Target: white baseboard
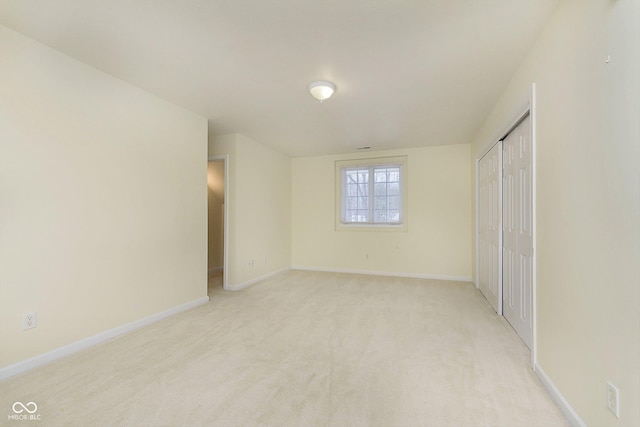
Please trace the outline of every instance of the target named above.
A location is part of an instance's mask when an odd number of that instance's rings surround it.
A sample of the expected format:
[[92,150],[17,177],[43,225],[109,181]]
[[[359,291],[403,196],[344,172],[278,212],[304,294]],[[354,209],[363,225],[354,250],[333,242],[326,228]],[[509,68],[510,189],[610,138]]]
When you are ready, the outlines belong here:
[[133,331],[179,313],[186,311],[209,302],[209,297],[206,296],[152,315],[95,335],[70,344],[16,363],[0,369],[0,381],[35,368],[80,351]]
[[340,269],[319,267],[299,266],[292,266],[291,269],[295,270],[324,272],[369,275],[382,276],[397,277],[410,278],[427,279],[464,282],[471,282],[472,278],[465,276],[454,276],[440,275],[426,274],[408,273],[388,272],[350,269]]
[[551,397],[556,403],[567,419],[572,427],[587,427],[586,425],[567,401],[544,371],[539,365],[534,366],[534,371]]
[[227,285],[224,290],[238,291],[246,288],[257,283],[288,271],[292,268],[286,267],[259,277],[237,285]]

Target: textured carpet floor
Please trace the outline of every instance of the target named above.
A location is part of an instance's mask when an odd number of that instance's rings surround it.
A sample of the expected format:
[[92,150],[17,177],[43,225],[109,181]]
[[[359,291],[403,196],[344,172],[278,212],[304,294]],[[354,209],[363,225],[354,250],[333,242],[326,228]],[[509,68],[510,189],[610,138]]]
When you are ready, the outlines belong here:
[[[530,353],[505,320],[497,316],[479,292],[469,283],[292,271],[239,292],[221,291],[219,276],[210,280],[211,303],[0,383],[0,424],[55,426],[375,426],[488,426],[531,427],[568,425],[531,370]],[[14,401],[36,402],[41,421],[13,421],[6,418]]]

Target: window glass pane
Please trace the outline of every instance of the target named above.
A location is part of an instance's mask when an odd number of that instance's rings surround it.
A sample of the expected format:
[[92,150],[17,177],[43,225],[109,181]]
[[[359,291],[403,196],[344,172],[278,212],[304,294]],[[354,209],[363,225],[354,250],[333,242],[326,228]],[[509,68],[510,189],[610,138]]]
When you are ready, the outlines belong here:
[[399,199],[401,199],[397,196],[392,196],[387,198],[387,205],[388,209],[390,209],[399,210],[400,208]]
[[368,209],[366,210],[358,210],[358,212],[356,220],[358,222],[368,222],[369,220],[369,213]]
[[347,197],[346,200],[346,209],[348,210],[357,209],[357,197]]
[[374,195],[377,196],[386,196],[387,192],[387,184],[385,183],[375,183],[374,186]]
[[368,210],[368,197],[358,197],[358,204],[357,208],[360,210]]
[[400,220],[400,211],[398,210],[389,210],[388,213],[389,222],[399,222]]
[[377,210],[386,210],[387,208],[387,198],[385,197],[375,197],[374,200],[374,209]]
[[374,221],[377,222],[387,222],[387,211],[375,211],[374,218],[375,218]]
[[388,184],[387,193],[388,195],[399,196],[400,194],[400,186],[398,182],[394,182],[396,183],[390,183]]
[[386,169],[376,169],[375,174],[375,182],[386,182],[387,178]]
[[386,179],[390,182],[399,182],[399,168],[391,168],[389,169],[388,170],[388,179]]

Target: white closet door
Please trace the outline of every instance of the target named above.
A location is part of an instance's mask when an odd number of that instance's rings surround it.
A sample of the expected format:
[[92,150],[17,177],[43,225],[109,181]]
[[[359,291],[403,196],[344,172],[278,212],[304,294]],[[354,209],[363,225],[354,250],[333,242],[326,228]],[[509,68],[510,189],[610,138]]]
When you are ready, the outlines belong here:
[[532,150],[530,132],[530,120],[528,116],[503,140],[503,278],[503,312],[505,317],[523,340],[527,346],[531,347],[532,331],[532,279],[533,257],[532,208]]
[[501,262],[500,258],[501,246],[501,208],[502,202],[500,197],[501,185],[502,143],[498,142],[479,162],[478,227],[478,270],[479,288],[498,314],[502,314]]

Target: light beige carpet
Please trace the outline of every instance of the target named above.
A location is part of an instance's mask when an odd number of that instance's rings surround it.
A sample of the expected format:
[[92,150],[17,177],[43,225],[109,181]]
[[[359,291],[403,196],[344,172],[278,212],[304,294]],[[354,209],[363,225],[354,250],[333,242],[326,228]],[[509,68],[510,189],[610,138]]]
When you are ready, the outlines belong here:
[[[219,277],[211,279],[211,303],[165,320],[115,340],[0,383],[0,424],[54,426],[507,426],[568,426],[567,422],[541,386],[530,367],[530,353],[504,319],[497,317],[481,294],[469,283],[292,271],[239,292],[222,292]],[[11,421],[6,418],[14,401],[36,402],[42,421]]]

